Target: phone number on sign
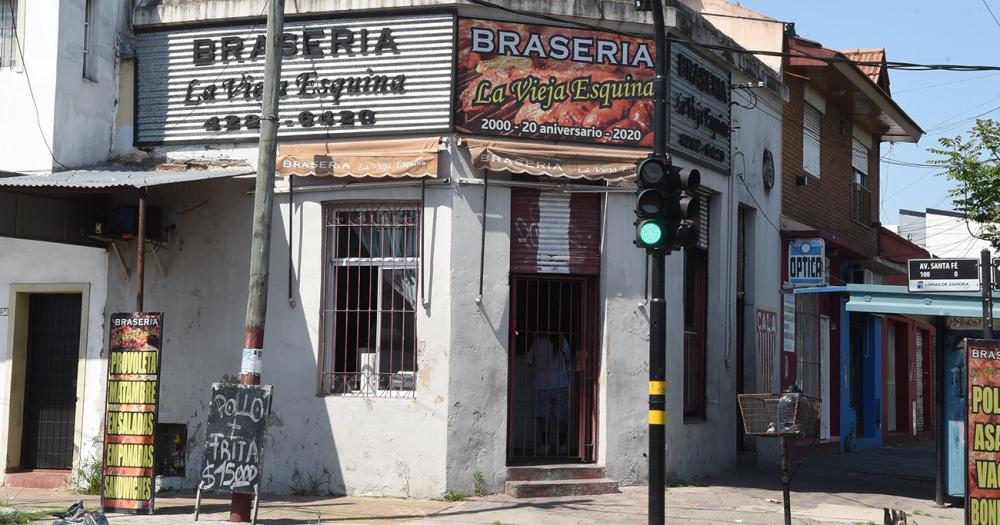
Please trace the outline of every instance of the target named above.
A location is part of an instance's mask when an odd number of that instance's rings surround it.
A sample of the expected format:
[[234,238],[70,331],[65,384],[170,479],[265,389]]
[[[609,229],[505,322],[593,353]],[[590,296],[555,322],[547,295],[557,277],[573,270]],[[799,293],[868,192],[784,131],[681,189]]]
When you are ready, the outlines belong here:
[[533,121],[525,121],[518,123],[505,119],[498,119],[484,118],[481,122],[480,131],[488,131],[539,135],[553,135],[580,138],[606,139],[613,141],[639,142],[643,136],[643,130],[632,128],[616,127],[605,130],[595,127],[568,126],[555,123],[540,123]]
[[[370,126],[376,124],[376,116],[373,110],[363,110],[356,112],[348,110],[340,111],[326,111],[319,113],[305,111],[299,112],[295,121],[290,119],[278,123],[279,126],[294,127],[296,121],[300,127],[308,128],[319,126],[331,127],[338,126],[353,126],[357,125]],[[250,114],[245,116],[233,115],[228,115],[221,117],[210,117],[201,125],[208,131],[237,131],[241,129],[259,129],[261,119],[259,115]]]

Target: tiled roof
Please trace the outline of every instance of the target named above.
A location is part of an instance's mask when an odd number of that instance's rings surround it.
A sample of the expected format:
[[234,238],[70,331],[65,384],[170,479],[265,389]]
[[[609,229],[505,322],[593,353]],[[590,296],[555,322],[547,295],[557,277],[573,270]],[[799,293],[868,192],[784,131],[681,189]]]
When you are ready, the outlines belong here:
[[[885,61],[885,48],[878,49],[858,49],[841,51],[846,57],[854,61],[861,62],[877,62],[881,63]],[[868,65],[858,65],[859,69],[875,83],[879,85],[879,81],[882,71],[882,66]]]

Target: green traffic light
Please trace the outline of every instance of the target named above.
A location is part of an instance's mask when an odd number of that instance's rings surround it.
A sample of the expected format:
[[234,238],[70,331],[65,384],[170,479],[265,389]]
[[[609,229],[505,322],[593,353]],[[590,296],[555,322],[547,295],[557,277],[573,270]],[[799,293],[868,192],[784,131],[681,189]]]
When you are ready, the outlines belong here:
[[640,226],[639,235],[641,242],[648,246],[653,246],[659,243],[663,236],[663,231],[661,225],[653,221],[647,221]]

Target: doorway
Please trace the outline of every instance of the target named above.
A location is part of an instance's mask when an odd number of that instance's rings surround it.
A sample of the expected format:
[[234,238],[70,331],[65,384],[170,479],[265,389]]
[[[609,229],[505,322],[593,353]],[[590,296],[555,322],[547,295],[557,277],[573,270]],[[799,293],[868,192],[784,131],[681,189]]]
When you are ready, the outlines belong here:
[[81,294],[30,294],[28,301],[27,351],[25,374],[20,466],[24,469],[70,469],[73,465],[80,338]]
[[594,344],[596,278],[583,276],[512,275],[511,320],[508,385],[508,433],[507,456],[509,465],[584,462],[594,462],[596,381]]

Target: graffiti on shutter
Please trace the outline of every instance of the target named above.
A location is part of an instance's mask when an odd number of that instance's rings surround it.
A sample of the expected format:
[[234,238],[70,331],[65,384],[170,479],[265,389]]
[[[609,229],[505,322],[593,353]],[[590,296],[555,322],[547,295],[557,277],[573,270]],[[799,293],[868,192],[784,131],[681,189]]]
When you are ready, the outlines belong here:
[[579,193],[545,192],[533,189],[516,188],[511,191],[511,235],[510,248],[512,273],[531,273],[598,274],[600,270],[601,196],[595,193]]

